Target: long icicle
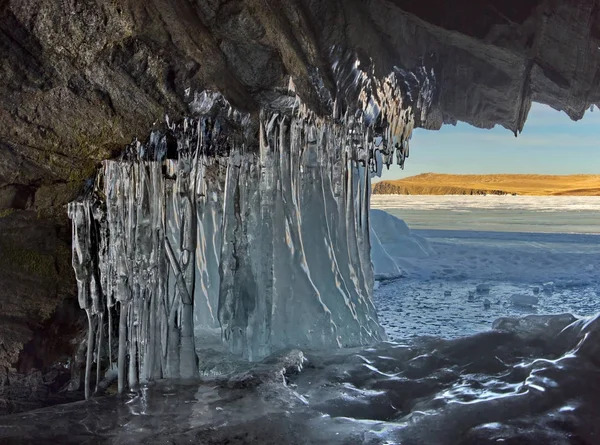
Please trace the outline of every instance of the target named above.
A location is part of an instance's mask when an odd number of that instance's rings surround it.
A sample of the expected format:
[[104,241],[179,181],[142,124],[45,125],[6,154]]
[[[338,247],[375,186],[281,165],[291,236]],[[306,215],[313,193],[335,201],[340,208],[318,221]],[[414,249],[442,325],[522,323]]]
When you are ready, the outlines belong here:
[[127,334],[128,302],[121,302],[120,311],[119,336],[118,355],[118,391],[120,394],[124,392],[125,388],[125,366],[126,358]]
[[112,369],[113,365],[112,360],[112,317],[111,306],[107,305],[108,327],[108,357],[109,369]]
[[97,364],[96,371],[96,380],[94,392],[97,393],[99,388],[101,373],[102,354],[103,338],[103,327],[104,329],[103,316],[104,312],[102,310],[99,315],[97,332],[98,334],[97,345],[96,366]]
[[87,351],[86,364],[85,381],[85,385],[84,390],[86,399],[89,399],[90,395],[90,380],[93,361],[94,344],[95,330],[94,322],[94,318],[90,310],[87,310],[88,326],[88,340]]

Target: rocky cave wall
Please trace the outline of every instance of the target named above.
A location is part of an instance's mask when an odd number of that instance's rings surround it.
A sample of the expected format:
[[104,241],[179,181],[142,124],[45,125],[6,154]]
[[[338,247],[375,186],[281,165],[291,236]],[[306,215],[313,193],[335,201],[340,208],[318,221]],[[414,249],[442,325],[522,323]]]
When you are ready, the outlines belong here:
[[[253,115],[279,95],[292,77],[301,99],[317,114],[331,114],[332,97],[352,107],[357,92],[332,68],[342,54],[353,53],[381,79],[395,68],[409,72],[424,68],[435,75],[436,89],[426,122],[416,116],[415,125],[432,129],[460,120],[485,128],[500,124],[516,133],[522,130],[532,99],[565,111],[572,119],[579,119],[590,105],[600,103],[600,2],[592,1],[489,0],[481,2],[432,0],[417,2],[406,0],[294,0],[258,1],[178,0],[173,2],[128,0],[120,2],[101,0],[12,0],[0,5],[0,334],[0,400],[7,391],[7,383],[35,368],[47,371],[51,365],[67,359],[76,350],[83,326],[75,297],[76,287],[70,264],[70,233],[65,204],[78,195],[101,161],[116,156],[134,137],[145,137],[151,129],[162,126],[166,112],[173,120],[189,114],[194,92],[210,89],[220,91],[234,106]],[[49,377],[62,384],[56,373]]]

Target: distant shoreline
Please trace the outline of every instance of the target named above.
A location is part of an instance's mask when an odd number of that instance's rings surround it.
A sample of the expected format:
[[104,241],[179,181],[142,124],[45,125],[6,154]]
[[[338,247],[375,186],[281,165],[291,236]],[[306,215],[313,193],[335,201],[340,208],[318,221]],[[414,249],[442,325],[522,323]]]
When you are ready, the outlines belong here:
[[540,175],[518,174],[459,175],[449,174],[426,173],[398,180],[384,180],[372,185],[372,194],[429,195],[514,195],[537,196],[600,196],[600,175]]

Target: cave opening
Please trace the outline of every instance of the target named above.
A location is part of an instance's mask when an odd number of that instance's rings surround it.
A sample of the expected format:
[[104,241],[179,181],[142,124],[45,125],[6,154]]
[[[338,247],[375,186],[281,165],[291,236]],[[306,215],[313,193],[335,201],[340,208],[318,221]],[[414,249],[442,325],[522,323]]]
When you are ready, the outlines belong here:
[[[395,221],[397,237],[383,235],[374,260],[376,278],[384,285],[375,292],[375,299],[381,321],[391,338],[399,340],[407,336],[436,335],[448,338],[473,334],[490,328],[501,317],[569,313],[579,316],[591,316],[598,312],[598,287],[596,266],[600,249],[598,242],[598,181],[597,166],[600,162],[596,148],[600,130],[600,117],[590,109],[581,121],[573,122],[566,115],[541,104],[533,103],[522,134],[515,140],[504,129],[482,130],[465,125],[443,128],[439,132],[415,131],[412,140],[419,147],[404,171],[391,168],[374,182],[372,208],[383,210],[403,221]],[[394,222],[378,221],[379,230]],[[561,155],[567,152],[572,155],[567,160]]]
[[[498,125],[527,139],[526,117],[535,115],[538,101],[579,120],[599,100],[598,0],[504,2],[486,0],[475,6],[466,2],[358,0],[203,1],[86,1],[53,3],[25,0],[0,7],[0,364],[0,443],[369,443],[378,444],[597,443],[598,382],[597,247],[596,209],[569,198],[569,227],[589,227],[585,233],[532,233],[531,227],[552,227],[545,218],[557,219],[556,204],[534,207],[499,184],[465,187],[472,201],[503,203],[493,210],[420,198],[412,190],[403,207],[372,192],[371,179],[393,164],[409,166],[419,149],[420,129],[450,131],[446,124],[467,123],[486,130]],[[547,160],[563,167],[578,156],[569,140],[550,133],[539,147]],[[485,146],[495,167],[515,158],[510,143],[495,145],[493,129]],[[544,315],[583,293],[589,305],[566,314]],[[445,168],[462,156],[459,144],[435,155]],[[483,231],[485,216],[503,213],[523,230],[506,230],[508,223],[497,218]],[[591,136],[585,166],[593,174],[597,136]],[[424,212],[453,212],[454,227],[441,226],[446,216],[423,217]],[[517,161],[526,173],[532,160]],[[573,181],[571,192],[586,189]],[[488,330],[492,315],[502,316]]]

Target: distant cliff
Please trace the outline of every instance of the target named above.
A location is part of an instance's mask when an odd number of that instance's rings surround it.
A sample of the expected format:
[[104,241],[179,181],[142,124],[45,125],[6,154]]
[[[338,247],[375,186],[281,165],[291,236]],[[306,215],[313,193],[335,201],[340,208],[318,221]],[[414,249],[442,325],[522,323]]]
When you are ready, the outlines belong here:
[[373,194],[437,195],[528,195],[539,196],[562,195],[585,196],[600,196],[600,175],[526,175],[510,174],[470,175],[458,175],[427,173],[399,180],[388,180],[379,182],[373,185]]

